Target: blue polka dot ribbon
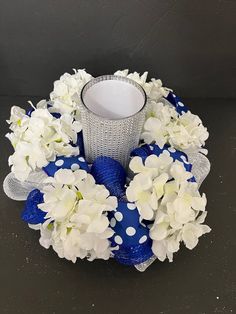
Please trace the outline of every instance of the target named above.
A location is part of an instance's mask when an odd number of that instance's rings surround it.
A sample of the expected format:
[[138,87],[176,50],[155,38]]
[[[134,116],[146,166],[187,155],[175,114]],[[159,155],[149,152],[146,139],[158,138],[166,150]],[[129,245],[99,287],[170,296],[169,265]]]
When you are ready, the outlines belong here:
[[114,232],[114,235],[110,238],[112,250],[115,259],[119,262],[123,264],[130,265],[134,265],[139,264],[149,259],[153,254],[151,247],[152,245],[152,241],[149,236],[149,228],[143,224],[140,223],[140,216],[138,211],[136,207],[133,203],[129,203],[125,201],[119,201],[117,211],[109,212],[108,216],[110,220],[110,225]]
[[74,171],[80,169],[84,170],[87,172],[89,172],[89,168],[88,164],[85,160],[83,156],[72,156],[70,157],[58,156],[54,162],[50,162],[47,166],[43,167],[43,169],[49,177],[50,176],[54,176],[55,172],[59,170],[60,169],[70,169]]
[[173,93],[174,92],[169,92],[168,96],[166,98],[176,109],[177,113],[179,113],[181,115],[187,112],[188,111],[189,111],[188,107],[185,105],[183,103],[180,98]]

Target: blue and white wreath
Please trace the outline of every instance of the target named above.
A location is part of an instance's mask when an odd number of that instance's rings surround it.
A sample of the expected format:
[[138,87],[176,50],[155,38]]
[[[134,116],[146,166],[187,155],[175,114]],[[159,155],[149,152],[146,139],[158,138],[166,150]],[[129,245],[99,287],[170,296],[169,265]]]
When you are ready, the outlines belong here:
[[51,246],[60,258],[65,258],[75,263],[78,258],[91,260],[115,258],[118,262],[129,265],[135,265],[139,270],[143,270],[156,258],[163,262],[166,258],[172,263],[174,253],[178,251],[182,242],[191,251],[198,243],[199,237],[211,230],[204,222],[206,217],[206,196],[199,193],[199,186],[209,172],[210,166],[206,156],[207,150],[203,148],[208,137],[208,133],[199,117],[191,112],[171,90],[162,86],[161,80],[152,79],[147,83],[147,72],[140,76],[137,72],[131,73],[127,70],[117,71],[115,75],[126,76],[140,84],[146,92],[148,100],[148,110],[140,141],[140,146],[131,152],[131,156],[128,174],[118,161],[105,156],[98,157],[91,166],[86,161],[84,155],[82,129],[78,107],[81,89],[93,77],[84,70],[74,70],[74,74],[65,73],[54,84],[54,88],[50,95],[50,100],[42,100],[34,106],[30,101],[31,108],[27,111],[16,106],[11,107],[11,115],[8,121],[10,132],[6,135],[15,150],[9,158],[11,172],[4,181],[4,190],[9,197],[16,200],[27,200],[21,217],[31,228],[40,231],[40,244],[47,249]]

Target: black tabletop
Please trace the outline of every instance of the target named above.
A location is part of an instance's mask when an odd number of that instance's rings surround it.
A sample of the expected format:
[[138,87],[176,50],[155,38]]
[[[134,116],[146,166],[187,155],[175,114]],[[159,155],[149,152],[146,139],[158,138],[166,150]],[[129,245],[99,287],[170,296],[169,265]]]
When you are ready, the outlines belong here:
[[[207,313],[236,313],[236,270],[235,266],[236,258],[236,193],[235,173],[236,151],[236,104],[234,100],[198,99],[184,101],[190,106],[193,113],[199,114],[211,134],[207,144],[209,151],[209,158],[212,164],[211,172],[201,187],[201,191],[207,194],[208,202],[207,207],[208,213],[207,222],[212,229],[211,233],[206,235],[201,238],[198,246],[192,251],[182,248],[174,257],[174,263],[156,261],[143,273],[138,272],[134,267],[126,267],[112,260],[91,262],[85,261],[79,261],[75,264],[59,258],[52,249],[46,250],[39,245],[39,233],[30,229],[19,217],[24,204],[8,199],[1,190],[0,231],[0,313],[24,313],[28,314],[49,313],[75,313],[122,314],[128,313],[147,314],[161,313],[165,314],[174,313]],[[1,175],[2,180],[9,171],[7,159],[12,149],[4,135],[7,131],[7,124],[3,122],[8,118],[11,105],[24,105],[29,97],[0,97],[1,121],[0,127],[1,137],[1,151],[0,155]]]

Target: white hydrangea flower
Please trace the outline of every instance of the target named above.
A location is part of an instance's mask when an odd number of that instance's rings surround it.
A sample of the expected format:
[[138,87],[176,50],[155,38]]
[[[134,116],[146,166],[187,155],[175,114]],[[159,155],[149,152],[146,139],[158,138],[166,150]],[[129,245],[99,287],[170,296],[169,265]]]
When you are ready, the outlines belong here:
[[205,233],[210,232],[210,228],[202,224],[206,216],[206,197],[204,193],[201,197],[199,192],[197,183],[188,181],[193,175],[186,170],[181,162],[172,160],[169,153],[166,151],[158,157],[154,155],[148,156],[143,164],[141,157],[135,157],[131,160],[130,165],[131,170],[136,174],[126,190],[126,194],[128,201],[135,202],[142,219],[154,220],[153,226],[150,230],[150,236],[153,241],[152,250],[159,260],[164,261],[167,257],[171,262],[173,259],[173,254],[179,250],[180,243],[183,242],[187,248],[192,249],[197,245],[199,237]]
[[15,148],[15,152],[9,158],[9,165],[12,166],[11,169],[17,179],[21,181],[25,181],[28,177],[30,173],[38,168],[41,168],[45,166],[48,162],[41,148],[40,144],[36,142],[34,143],[27,142],[23,141],[19,141]]
[[169,229],[168,223],[165,226],[165,231],[163,231],[163,238],[156,233],[158,229],[160,229],[159,233],[160,235],[162,227],[164,226],[160,224],[151,230],[150,234],[153,239],[153,243],[152,248],[153,252],[157,257],[160,261],[164,261],[167,257],[171,263],[173,260],[173,253],[177,252],[180,247],[180,243],[183,242],[188,249],[192,250],[198,243],[200,237],[205,234],[210,232],[211,230],[209,226],[199,223],[197,220],[190,223],[184,224],[181,230],[174,231],[174,229]]
[[[207,225],[203,225],[207,212],[205,211],[206,201],[205,195],[200,196],[196,183],[187,182],[187,175],[186,178],[180,183],[173,181],[168,182],[164,188],[165,192],[153,225],[150,231],[150,236],[153,240],[153,244],[152,248],[155,255],[162,261],[168,258],[171,262],[173,259],[173,254],[179,250],[180,244],[182,241],[188,249],[192,249],[197,245],[199,237],[211,230]],[[203,213],[199,216],[200,211]]]
[[198,244],[199,239],[203,234],[208,233],[212,230],[206,225],[203,225],[195,222],[191,222],[184,225],[181,233],[182,239],[186,247],[191,250]]
[[15,106],[11,108],[11,118],[7,121],[10,125],[10,130],[13,131],[5,136],[11,141],[15,151],[9,158],[9,165],[12,166],[11,170],[20,181],[26,180],[31,171],[37,170],[37,168],[41,168],[47,165],[49,161],[55,160],[56,156],[59,155],[70,156],[79,154],[79,148],[72,145],[76,143],[77,139],[77,134],[81,129],[81,125],[79,121],[75,121],[72,116],[68,114],[64,114],[57,120],[45,107],[45,100],[38,102],[34,111],[33,111],[29,117],[24,110]]
[[176,110],[172,107],[168,105],[164,105],[163,103],[154,101],[151,101],[148,106],[147,119],[145,122],[143,132],[141,136],[141,137],[144,141],[144,142],[149,144],[153,142],[157,142],[156,143],[161,149],[168,142],[169,136],[167,128],[167,126],[171,123],[172,119],[176,119],[178,115],[177,116]]
[[60,79],[54,82],[54,88],[50,95],[50,100],[51,98],[53,108],[56,112],[74,114],[78,114],[76,113],[78,106],[78,102],[80,102],[80,93],[84,85],[93,77],[84,70],[78,69],[80,70],[74,70],[75,72],[74,74],[64,73],[60,78]]
[[159,174],[163,173],[164,172],[168,172],[168,170],[173,161],[173,158],[171,157],[169,152],[165,150],[160,156],[152,155],[148,156],[145,160],[144,165],[142,160],[143,159],[137,156],[133,157],[130,162],[129,167],[134,173],[144,173],[146,172],[151,175],[151,178],[153,178]]
[[197,116],[188,111],[180,116],[177,120],[172,122],[168,127],[168,131],[169,137],[168,141],[170,145],[171,145],[178,149],[185,150],[195,150],[200,148],[205,145],[205,141],[208,139],[209,135],[207,128],[203,126],[201,119]]
[[202,122],[198,116],[193,114],[189,111],[179,116],[174,108],[167,104],[159,103],[152,101],[149,105],[147,116],[147,118],[144,124],[143,132],[141,136],[145,143],[149,144],[155,142],[158,146],[162,148],[167,143],[177,149],[183,150],[194,151],[200,151],[202,146],[204,146],[207,139],[209,135],[206,128],[203,126]]
[[165,152],[159,156],[153,155],[148,156],[143,164],[141,157],[136,156],[131,160],[130,164],[130,168],[134,173],[138,173],[134,177],[127,188],[126,193],[127,199],[131,202],[135,202],[139,211],[140,215],[143,219],[151,220],[154,216],[154,212],[158,209],[158,200],[163,196],[164,190],[163,190],[165,183],[169,180],[168,169],[173,161],[168,152]]
[[13,129],[18,126],[22,126],[23,121],[24,123],[25,115],[25,110],[17,106],[12,106],[11,109],[10,119],[6,121],[9,125],[10,123]]
[[154,213],[153,211],[157,209],[157,199],[155,193],[152,189],[152,180],[150,176],[146,173],[145,174],[141,173],[138,173],[130,183],[126,191],[126,195],[129,202],[135,202],[140,214],[140,215],[143,219],[147,219],[151,220],[153,217]]
[[149,100],[158,100],[164,96],[165,97],[167,96],[170,90],[171,89],[166,88],[162,86],[162,82],[159,78],[158,80],[153,78],[148,82],[146,82],[148,74],[148,72],[144,72],[141,76],[140,74],[136,72],[131,73],[130,74],[128,69],[124,69],[126,70],[119,70],[114,73],[114,75],[122,76],[125,77],[129,78],[133,80],[142,86],[146,93]]
[[178,114],[173,106],[172,106],[168,104],[164,104],[163,102],[159,102],[154,100],[148,102],[148,107],[147,118],[152,117],[157,118],[165,125],[169,124],[170,123],[172,119],[174,119],[178,118]]
[[164,87],[163,88],[162,81],[159,79],[152,78],[151,81],[144,84],[143,87],[146,93],[150,100],[154,100],[157,101],[161,99],[162,97],[166,97],[171,89]]
[[73,171],[66,169],[60,169],[55,174],[54,178],[49,178],[45,181],[46,185],[43,191],[44,195],[44,203],[40,204],[39,208],[46,212],[47,221],[40,226],[41,232],[40,244],[46,248],[52,246],[59,256],[75,262],[77,258],[83,258],[88,257],[89,261],[97,258],[108,259],[111,254],[110,243],[108,239],[112,236],[113,232],[109,225],[109,221],[106,214],[109,211],[115,210],[117,206],[117,198],[109,195],[108,191],[104,186],[96,184],[93,177],[82,170]]
[[129,72],[129,70],[127,69],[123,70],[119,70],[114,73],[114,75],[125,77],[127,77],[127,76]]
[[151,117],[145,122],[144,127],[144,131],[141,136],[141,137],[144,141],[144,142],[149,144],[155,141],[156,144],[161,148],[163,148],[167,141],[168,137],[168,133],[166,133],[165,128],[164,129],[162,123],[159,119]]

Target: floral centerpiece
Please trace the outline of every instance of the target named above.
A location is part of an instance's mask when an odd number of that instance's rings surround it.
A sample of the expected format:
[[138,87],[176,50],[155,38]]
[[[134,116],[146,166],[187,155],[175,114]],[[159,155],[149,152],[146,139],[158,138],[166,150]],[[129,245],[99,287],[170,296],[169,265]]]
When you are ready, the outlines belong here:
[[115,258],[120,263],[131,265],[142,271],[156,259],[173,261],[173,254],[177,252],[183,243],[190,251],[196,246],[201,236],[211,230],[204,222],[206,217],[206,195],[199,192],[199,186],[209,172],[210,164],[206,157],[207,151],[204,147],[208,136],[207,130],[198,116],[193,114],[170,89],[163,87],[161,80],[153,79],[147,81],[147,72],[141,75],[136,72],[130,74],[128,70],[118,71],[113,75],[133,80],[142,87],[147,97],[147,108],[138,146],[130,152],[130,160],[127,170],[116,160],[107,156],[99,156],[91,163],[87,162],[84,150],[83,133],[83,126],[80,109],[81,99],[80,95],[83,88],[93,77],[84,70],[74,70],[74,74],[65,73],[55,83],[49,100],[42,100],[35,105],[30,102],[31,107],[28,111],[13,105],[8,123],[10,131],[6,136],[12,144],[14,151],[9,160],[11,171],[4,181],[4,189],[7,195],[13,199],[26,201],[21,217],[31,228],[40,231],[40,244],[46,248],[52,247],[59,257],[75,262],[79,258],[86,258],[91,261],[98,258],[103,259]]

